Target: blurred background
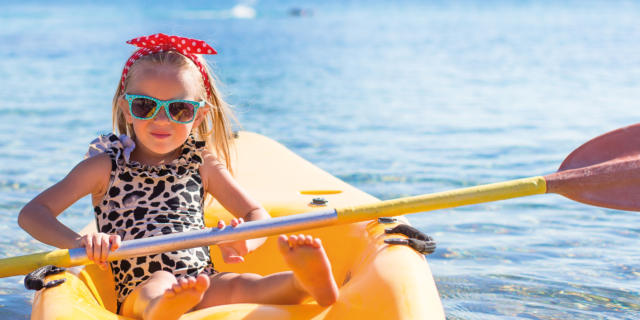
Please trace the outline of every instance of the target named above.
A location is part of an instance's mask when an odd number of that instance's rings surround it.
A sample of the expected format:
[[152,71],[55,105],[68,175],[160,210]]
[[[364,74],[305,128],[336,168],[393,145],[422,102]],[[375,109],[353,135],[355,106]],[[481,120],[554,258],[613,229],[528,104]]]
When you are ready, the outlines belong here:
[[[111,102],[124,62],[135,49],[124,42],[130,38],[161,32],[206,40],[220,53],[207,58],[223,84],[222,89],[240,119],[242,129],[259,132],[277,140],[325,170],[379,198],[386,199],[551,173],[573,149],[595,136],[638,121],[640,89],[640,3],[633,1],[289,1],[111,1],[104,3],[0,0],[0,235],[0,258],[51,249],[31,239],[16,223],[18,212],[31,198],[61,178],[82,158],[91,139],[111,130]],[[639,319],[640,311],[640,214],[581,205],[558,196],[547,195],[412,215],[409,221],[438,240],[438,250],[428,257],[448,319]],[[0,279],[0,319],[28,319],[31,295],[22,286],[22,277]],[[77,230],[93,219],[88,197],[69,208],[60,219]]]

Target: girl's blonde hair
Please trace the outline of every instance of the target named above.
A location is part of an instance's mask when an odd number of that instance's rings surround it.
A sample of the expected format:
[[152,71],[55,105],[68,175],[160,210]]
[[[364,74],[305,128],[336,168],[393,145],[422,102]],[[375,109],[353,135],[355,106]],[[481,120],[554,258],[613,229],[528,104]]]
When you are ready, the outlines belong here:
[[[229,171],[233,173],[232,167],[231,150],[233,146],[233,137],[232,124],[236,119],[229,106],[222,98],[216,86],[217,81],[206,62],[199,54],[195,56],[204,67],[208,78],[210,95],[208,95],[203,81],[199,81],[201,99],[205,101],[209,111],[198,127],[193,129],[196,139],[205,141],[207,149],[214,153],[220,162],[224,164]],[[187,68],[196,73],[199,80],[202,76],[196,65],[190,59],[175,51],[163,51],[140,57],[130,68],[122,86],[119,82],[112,104],[113,124],[114,132],[134,137],[134,131],[132,125],[128,124],[119,105],[125,94],[129,84],[136,76],[136,66],[140,66],[142,62],[174,66],[178,68]]]

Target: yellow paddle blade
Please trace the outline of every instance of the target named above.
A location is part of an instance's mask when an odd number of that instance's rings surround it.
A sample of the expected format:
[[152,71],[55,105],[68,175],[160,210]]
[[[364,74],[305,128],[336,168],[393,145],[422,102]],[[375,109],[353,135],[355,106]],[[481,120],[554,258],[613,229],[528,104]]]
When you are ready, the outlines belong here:
[[69,251],[65,248],[56,250],[15,257],[0,259],[0,278],[26,274],[36,269],[46,265],[54,265],[60,267],[70,267],[70,262]]
[[430,194],[384,201],[372,204],[336,209],[339,223],[347,223],[368,220],[386,216],[393,216],[467,205],[502,200],[531,195],[546,193],[546,182],[544,176],[533,177],[465,188]]

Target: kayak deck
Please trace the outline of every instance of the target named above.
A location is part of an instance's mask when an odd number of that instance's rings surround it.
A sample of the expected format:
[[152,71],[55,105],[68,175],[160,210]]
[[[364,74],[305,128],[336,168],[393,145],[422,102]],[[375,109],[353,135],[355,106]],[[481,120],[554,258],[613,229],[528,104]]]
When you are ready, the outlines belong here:
[[[444,314],[437,289],[425,257],[406,246],[391,246],[384,243],[384,239],[405,237],[400,235],[386,235],[384,230],[397,224],[381,224],[375,220],[303,231],[321,239],[332,265],[332,270],[340,289],[338,302],[328,307],[320,307],[313,300],[296,305],[235,304],[208,308],[187,313],[180,319],[327,319],[360,318],[383,319],[444,319]],[[372,203],[378,200],[331,175],[298,156],[277,142],[255,133],[240,132],[236,144],[235,177],[247,192],[262,204],[273,217],[301,213],[314,210]],[[128,319],[114,313],[116,308],[114,284],[110,272],[100,270],[96,265],[88,265],[74,275],[69,272],[59,275],[50,276],[49,280],[65,277],[67,281],[62,285],[37,292],[33,302],[32,319]],[[227,265],[223,262],[217,246],[210,246],[215,269],[223,272],[252,273],[263,275],[288,270],[276,246],[276,237],[270,237],[263,246],[246,256],[244,263]],[[228,222],[233,217],[215,202],[205,211],[205,220],[208,226],[214,226],[220,218]],[[311,203],[319,196],[328,202],[325,206],[317,206]],[[399,217],[400,222],[408,223],[405,218]]]

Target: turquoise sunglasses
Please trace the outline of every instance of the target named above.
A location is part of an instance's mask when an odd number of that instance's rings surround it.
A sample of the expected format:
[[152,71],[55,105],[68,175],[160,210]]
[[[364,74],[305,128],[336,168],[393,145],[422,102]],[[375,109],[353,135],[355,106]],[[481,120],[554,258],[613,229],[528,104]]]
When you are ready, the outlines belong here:
[[187,100],[160,100],[155,98],[142,95],[135,95],[125,94],[125,100],[128,101],[131,115],[135,118],[141,120],[146,120],[153,119],[161,108],[164,107],[167,117],[172,121],[183,124],[191,123],[195,118],[198,108],[205,106],[205,101],[198,102]]

